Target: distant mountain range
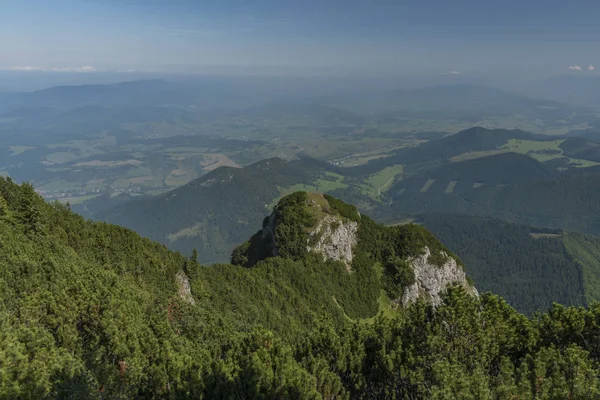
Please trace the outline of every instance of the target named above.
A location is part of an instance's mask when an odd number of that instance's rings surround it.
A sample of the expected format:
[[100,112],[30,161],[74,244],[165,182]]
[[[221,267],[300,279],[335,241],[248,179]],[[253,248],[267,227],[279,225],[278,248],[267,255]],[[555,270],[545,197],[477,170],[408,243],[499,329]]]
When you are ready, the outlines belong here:
[[361,114],[384,114],[392,112],[399,116],[404,112],[415,114],[420,112],[423,116],[434,117],[436,113],[450,112],[456,117],[469,117],[480,118],[486,115],[505,116],[515,114],[526,115],[548,121],[557,121],[576,113],[588,113],[590,108],[570,105],[551,100],[536,99],[517,93],[481,86],[467,84],[434,86],[416,89],[367,92],[363,89],[356,93],[325,97],[293,96],[283,97],[279,95],[257,92],[253,94],[241,85],[209,80],[176,82],[157,79],[117,83],[71,86],[58,86],[36,91],[19,93],[9,92],[0,93],[0,112],[22,108],[47,107],[57,110],[68,110],[92,105],[112,108],[135,107],[168,107],[201,110],[221,107],[239,109],[257,107],[255,111],[272,113],[292,111],[297,112],[303,108],[319,105]]

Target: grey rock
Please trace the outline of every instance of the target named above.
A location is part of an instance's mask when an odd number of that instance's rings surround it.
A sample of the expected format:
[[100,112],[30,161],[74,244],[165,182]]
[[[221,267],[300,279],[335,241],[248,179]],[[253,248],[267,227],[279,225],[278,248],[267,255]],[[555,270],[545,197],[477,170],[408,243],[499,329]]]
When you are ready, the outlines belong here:
[[178,293],[182,300],[186,301],[190,304],[195,305],[195,301],[191,293],[191,288],[188,277],[184,271],[180,270],[176,275],[175,279],[178,287]]
[[322,254],[325,259],[331,259],[341,261],[346,265],[346,269],[350,272],[353,255],[353,249],[357,242],[358,223],[353,221],[348,221],[336,216],[327,216],[321,221],[313,231],[308,234],[311,236],[318,236],[318,242],[313,246],[307,246],[307,250]]
[[439,306],[442,301],[441,297],[450,285],[456,284],[461,285],[471,294],[478,296],[477,290],[467,282],[465,271],[457,264],[455,259],[446,255],[446,262],[441,266],[434,265],[429,260],[431,253],[429,248],[425,246],[425,253],[410,260],[411,265],[414,271],[416,282],[405,288],[402,296],[399,302],[403,306],[407,306],[417,301],[418,298],[423,297],[431,302],[434,307]]

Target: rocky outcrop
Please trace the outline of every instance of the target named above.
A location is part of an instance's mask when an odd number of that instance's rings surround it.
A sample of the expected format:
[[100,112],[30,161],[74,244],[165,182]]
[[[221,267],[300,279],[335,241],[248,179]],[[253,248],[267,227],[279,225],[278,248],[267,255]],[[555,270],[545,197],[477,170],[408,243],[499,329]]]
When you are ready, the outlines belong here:
[[[324,260],[329,259],[340,261],[346,265],[346,269],[350,272],[353,255],[353,249],[357,242],[358,222],[351,221],[336,214],[328,214],[322,211],[321,206],[311,201],[308,205],[309,209],[314,213],[318,222],[315,226],[307,229],[307,251],[323,254]],[[277,256],[279,252],[275,238],[275,234],[277,227],[277,218],[274,212],[265,221],[263,226],[261,235],[266,247],[268,255]]]
[[188,277],[184,271],[180,270],[176,275],[176,281],[178,288],[178,293],[182,300],[186,301],[190,304],[195,305],[195,301],[191,293],[191,289]]
[[445,263],[440,266],[434,264],[429,261],[431,253],[429,248],[425,246],[425,253],[410,260],[415,276],[415,283],[405,288],[402,296],[399,302],[402,306],[406,306],[417,301],[419,298],[423,297],[432,303],[434,307],[439,306],[442,300],[441,296],[447,289],[448,285],[458,284],[463,286],[473,295],[478,296],[478,292],[473,286],[468,283],[465,271],[459,266],[454,258],[448,256]]
[[[362,220],[360,214],[354,209],[338,200],[318,194],[311,193],[306,195],[294,194],[280,202],[272,214],[263,221],[262,230],[256,235],[257,239],[251,239],[240,254],[248,260],[254,259],[260,260],[266,257],[278,256],[303,258],[307,252],[321,255],[324,260],[335,260],[343,263],[347,271],[351,273],[356,251],[368,253],[376,249],[366,249],[360,245],[358,232]],[[384,267],[385,286],[392,282],[398,286],[386,289],[390,296],[397,297],[394,303],[399,306],[407,306],[422,298],[435,306],[440,305],[443,294],[450,285],[461,285],[474,295],[478,295],[476,290],[467,280],[466,274],[459,260],[447,250],[432,255],[432,249],[446,249],[433,236],[422,227],[414,226],[407,226],[403,228],[379,228],[382,235],[393,242],[386,249],[397,247],[397,254],[418,254],[418,249],[422,249],[422,254],[398,261],[399,265],[393,264]],[[254,265],[243,260],[241,265]],[[373,244],[378,245],[378,241],[374,239]],[[397,295],[402,288],[402,296]],[[386,259],[378,262],[385,263]]]
[[353,255],[353,249],[357,242],[358,223],[353,221],[345,220],[337,216],[326,216],[319,223],[315,229],[309,233],[310,236],[317,238],[316,244],[307,246],[307,250],[314,252],[321,253],[325,259],[331,259],[341,261],[346,265],[346,269],[350,272]]

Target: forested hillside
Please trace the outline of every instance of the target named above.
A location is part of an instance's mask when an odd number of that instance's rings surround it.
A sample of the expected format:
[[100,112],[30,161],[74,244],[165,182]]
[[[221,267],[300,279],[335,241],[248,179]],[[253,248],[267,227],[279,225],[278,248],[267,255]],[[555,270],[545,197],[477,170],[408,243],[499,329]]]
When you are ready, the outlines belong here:
[[440,212],[493,217],[532,226],[550,227],[598,235],[600,231],[600,217],[597,212],[600,201],[600,193],[597,189],[600,184],[600,174],[583,174],[561,176],[556,178],[510,185],[473,183],[467,181],[463,186],[459,181],[449,187],[451,181],[425,180],[409,180],[400,183],[390,190],[393,201],[391,206],[396,212],[403,213]]
[[492,151],[497,149],[512,139],[523,140],[549,141],[555,139],[545,135],[538,135],[518,130],[496,129],[487,129],[480,127],[474,127],[454,134],[426,142],[418,146],[400,149],[392,156],[371,161],[363,166],[359,166],[351,169],[353,174],[369,174],[391,165],[398,164],[406,164],[413,172],[432,168],[450,162],[452,158],[467,153]]
[[600,240],[595,237],[555,229],[535,228],[490,218],[439,214],[420,215],[419,221],[451,249],[459,255],[469,267],[469,272],[475,281],[479,290],[498,293],[519,311],[530,314],[537,310],[546,310],[553,302],[572,305],[587,305],[600,300],[597,284],[600,279]]
[[407,199],[409,200],[440,197],[448,198],[465,193],[480,192],[480,188],[484,186],[517,184],[548,180],[555,176],[553,172],[537,161],[524,155],[509,153],[505,153],[441,166],[422,173],[419,173],[398,182],[390,188],[387,194],[390,198]]
[[[128,230],[108,224],[85,221],[62,205],[45,203],[28,184],[20,186],[0,178],[0,398],[352,398],[453,398],[476,399],[515,398],[598,398],[600,391],[598,363],[600,359],[600,308],[593,304],[590,309],[555,307],[528,320],[495,295],[485,294],[477,298],[460,287],[452,287],[435,310],[425,299],[405,308],[393,306],[388,296],[409,282],[394,274],[406,268],[404,261],[418,254],[424,244],[436,250],[445,248],[421,227],[410,225],[384,229],[362,215],[351,273],[338,261],[325,261],[319,254],[268,257],[251,267],[224,265],[204,267]],[[301,218],[305,196],[298,194],[281,203],[279,237],[289,246],[303,237],[308,220]],[[356,209],[329,197],[326,210],[341,220],[356,220]],[[579,250],[589,252],[589,242]]]
[[136,200],[102,211],[95,215],[97,219],[121,225],[134,230],[142,235],[167,245],[171,248],[189,255],[194,247],[199,251],[201,261],[206,262],[224,261],[229,258],[231,250],[255,231],[255,224],[260,222],[274,201],[281,196],[286,188],[313,182],[324,176],[329,165],[310,159],[287,162],[278,158],[273,158],[256,163],[242,169],[227,167],[219,168],[208,174],[168,193]]

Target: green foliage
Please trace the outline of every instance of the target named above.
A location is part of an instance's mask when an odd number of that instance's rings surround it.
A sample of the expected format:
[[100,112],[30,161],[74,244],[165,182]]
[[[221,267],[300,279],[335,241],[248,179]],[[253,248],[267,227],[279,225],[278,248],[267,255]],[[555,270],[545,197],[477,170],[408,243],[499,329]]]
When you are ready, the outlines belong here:
[[583,235],[567,233],[554,229],[541,229],[488,218],[461,216],[445,214],[425,214],[419,218],[425,228],[432,232],[446,245],[458,254],[468,267],[468,273],[475,281],[480,291],[491,291],[502,296],[519,311],[530,315],[537,310],[545,310],[555,302],[567,305],[582,305],[591,303],[595,298],[586,298],[596,292],[592,282],[599,282],[600,271],[595,260],[600,249],[600,243],[595,238]]
[[340,200],[325,193],[324,197],[328,202],[331,208],[338,212],[341,216],[348,219],[352,221],[359,222],[360,220],[360,214],[354,205],[347,204]]
[[[539,337],[540,323],[526,319],[496,296],[485,295],[479,300],[467,295],[462,288],[453,288],[445,297],[443,305],[433,312],[422,304],[415,305],[393,319],[379,318],[372,324],[353,324],[339,331],[326,322],[320,323],[298,351],[306,368],[322,372],[317,379],[328,389],[328,393],[347,394],[352,398],[449,398],[474,399],[519,398],[598,398],[598,372],[592,353],[588,350],[592,342],[582,345],[566,340],[564,345],[547,344]],[[557,324],[562,323],[562,316],[548,315],[548,319]]]
[[393,257],[389,256],[384,265],[384,271],[385,273],[383,283],[384,288],[389,297],[393,299],[401,298],[404,288],[415,283],[415,274],[409,262],[405,259],[398,257]]
[[[596,301],[600,301],[600,240],[599,238],[572,232],[566,233],[565,231],[563,242],[567,250],[574,260],[578,262],[580,266],[584,292],[586,302],[589,304]],[[559,303],[568,304],[565,301]]]
[[560,148],[565,156],[577,159],[582,159],[591,161],[600,162],[600,144],[583,138],[575,137],[571,137],[561,143]]
[[[600,304],[593,304],[590,309],[555,306],[546,314],[536,314],[532,320],[518,313],[499,297],[489,294],[474,298],[461,287],[451,287],[436,310],[421,301],[396,313],[394,318],[379,316],[366,322],[363,318],[375,316],[381,286],[379,262],[394,272],[401,285],[410,281],[403,273],[402,257],[416,255],[417,247],[408,246],[411,239],[439,250],[433,239],[414,226],[385,228],[362,216],[359,228],[359,242],[350,274],[340,262],[326,261],[311,252],[300,259],[270,257],[249,268],[233,265],[198,267],[197,263],[122,228],[83,220],[61,204],[46,204],[28,188],[0,178],[0,199],[4,199],[0,221],[0,398],[198,398],[307,399],[440,398],[489,399],[506,398],[599,398]],[[194,304],[180,300],[175,276],[187,264]],[[14,215],[14,221],[7,221],[5,215]],[[303,222],[301,213],[294,218]]]
[[424,254],[425,247],[428,247],[431,253],[428,261],[438,266],[442,265],[447,261],[448,257],[454,258],[458,265],[464,266],[461,260],[443,244],[430,232],[421,226],[414,224],[408,224],[384,227],[373,222],[370,218],[362,216],[359,232],[359,242],[358,251],[363,251],[372,254],[377,262],[385,264],[390,257],[393,258],[397,257],[404,259],[414,258]]
[[275,228],[274,237],[277,248],[277,254],[285,258],[300,259],[306,256],[309,237],[307,229],[313,227],[317,222],[314,214],[310,212],[307,206],[307,192],[296,192],[281,199],[273,211]]
[[[459,176],[452,178],[459,182],[452,193],[443,193],[449,182],[442,179],[436,181],[427,192],[420,192],[425,182],[423,175],[400,182],[388,192],[397,194],[391,206],[396,212],[418,214],[431,212],[453,214],[499,218],[507,221],[526,225],[556,228],[596,235],[600,233],[600,218],[597,212],[597,206],[600,202],[600,191],[596,190],[600,185],[600,174],[581,173],[571,175],[567,173],[557,178],[539,178],[526,182],[503,182],[499,180],[485,181],[482,187],[473,187],[474,182],[463,180]],[[521,171],[514,170],[513,175],[525,174]],[[507,164],[502,163],[498,168]]]
[[239,266],[244,266],[249,265],[248,251],[250,248],[250,241],[246,241],[234,249],[231,256],[231,264]]

